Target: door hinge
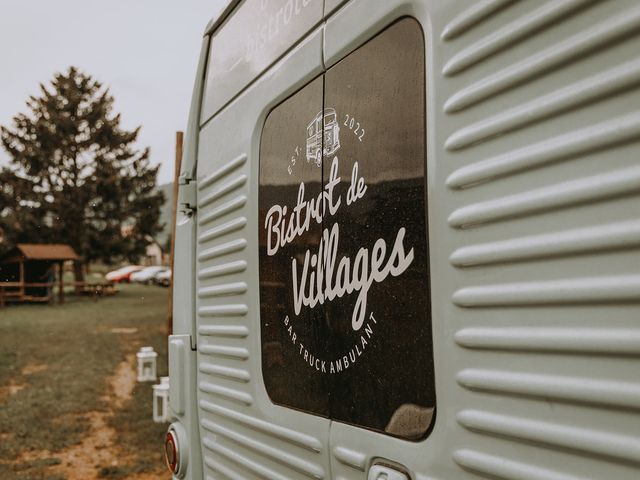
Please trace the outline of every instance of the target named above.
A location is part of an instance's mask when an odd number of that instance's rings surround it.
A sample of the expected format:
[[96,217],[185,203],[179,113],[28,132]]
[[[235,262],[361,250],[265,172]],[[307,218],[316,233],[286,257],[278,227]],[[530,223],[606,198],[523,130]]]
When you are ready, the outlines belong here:
[[187,215],[193,215],[197,210],[197,181],[182,175],[179,178],[178,211]]

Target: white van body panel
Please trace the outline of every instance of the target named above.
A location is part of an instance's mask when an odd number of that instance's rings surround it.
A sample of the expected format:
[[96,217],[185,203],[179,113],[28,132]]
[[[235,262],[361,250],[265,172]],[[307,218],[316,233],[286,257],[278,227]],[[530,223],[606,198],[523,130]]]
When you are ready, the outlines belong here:
[[[186,413],[176,416],[190,434],[188,479],[367,479],[372,466],[382,464],[416,480],[495,478],[518,480],[636,479],[640,473],[640,310],[640,172],[637,141],[640,136],[640,7],[634,1],[590,2],[555,0],[549,2],[380,0],[324,0],[323,20],[226,100],[194,115],[186,141],[197,148],[197,157],[182,170],[197,181],[197,210],[187,233],[176,232],[176,276],[186,283],[174,295],[174,322],[193,306],[194,318],[178,327],[197,351],[184,348],[186,381],[178,384],[171,369],[171,386],[184,385]],[[258,185],[261,130],[272,109],[403,16],[419,21],[425,40],[426,90],[426,165],[433,350],[437,412],[433,429],[423,441],[409,441],[273,404],[262,380],[258,262]]]
[[[310,34],[305,40],[201,129],[199,157],[208,161],[199,163],[198,176],[199,219],[197,303],[198,319],[199,409],[204,463],[207,471],[231,475],[241,464],[254,475],[266,478],[288,478],[292,470],[319,478],[328,478],[328,420],[272,405],[260,379],[261,365],[259,323],[255,322],[259,311],[257,265],[258,260],[257,179],[260,138],[265,118],[273,107],[322,72],[322,31],[318,29]],[[261,456],[260,460],[254,459],[257,451]]]

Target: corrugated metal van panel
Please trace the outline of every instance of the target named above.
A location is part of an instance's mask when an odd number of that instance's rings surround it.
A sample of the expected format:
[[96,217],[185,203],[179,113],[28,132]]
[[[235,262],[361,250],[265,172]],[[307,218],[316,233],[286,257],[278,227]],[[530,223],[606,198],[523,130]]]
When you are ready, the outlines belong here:
[[491,478],[518,480],[636,479],[640,470],[640,250],[640,173],[637,154],[640,131],[640,11],[636,2],[549,1],[527,2],[488,0],[473,2],[370,2],[352,0],[328,19],[325,38],[325,64],[332,65],[403,14],[417,17],[424,27],[427,51],[429,218],[432,271],[433,323],[438,414],[433,434],[422,444],[409,444],[342,424],[331,424],[332,468],[336,478],[365,479],[369,466],[378,459],[388,459],[405,466],[416,479]]
[[198,389],[200,430],[206,478],[261,479],[283,480],[297,478],[330,479],[327,451],[329,420],[274,406],[267,396],[262,378],[258,284],[258,157],[261,131],[268,112],[277,104],[321,72],[321,32],[316,31],[270,72],[226,107],[201,130],[198,171],[197,305],[198,329]]
[[462,430],[453,452],[454,462],[471,474],[509,479],[637,478],[640,465],[640,380],[637,357],[640,352],[640,263],[638,230],[640,181],[637,159],[639,106],[640,12],[636,3],[555,1],[546,3],[524,2],[507,5],[483,2],[499,10],[466,29],[457,28],[466,12],[455,14],[442,32],[441,89],[441,153],[438,159],[446,185],[441,197],[447,216],[450,264],[454,269],[448,293],[457,354],[453,376],[460,389],[455,418]]

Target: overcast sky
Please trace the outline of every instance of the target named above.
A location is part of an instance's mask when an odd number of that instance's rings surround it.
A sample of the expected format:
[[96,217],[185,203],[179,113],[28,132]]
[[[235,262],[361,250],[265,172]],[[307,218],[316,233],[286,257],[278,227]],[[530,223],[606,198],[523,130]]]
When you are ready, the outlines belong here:
[[[141,147],[150,146],[152,162],[162,164],[159,176],[159,184],[172,181],[176,131],[185,129],[195,73],[204,28],[213,15],[217,13],[224,0],[0,0],[0,125],[9,126],[14,115],[26,110],[25,103],[28,96],[39,92],[39,83],[49,81],[55,73],[74,65],[109,86],[115,99],[115,111],[121,113],[124,128],[143,126],[137,143]],[[8,156],[0,146],[0,165],[6,165]]]

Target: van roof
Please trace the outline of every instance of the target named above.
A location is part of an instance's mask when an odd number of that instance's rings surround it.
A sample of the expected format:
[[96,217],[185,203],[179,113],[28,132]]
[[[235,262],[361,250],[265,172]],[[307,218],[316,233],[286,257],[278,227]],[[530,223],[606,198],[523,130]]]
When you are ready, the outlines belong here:
[[240,0],[226,0],[219,5],[212,18],[207,25],[203,35],[204,36],[211,34],[226,18],[232,10],[236,7]]

